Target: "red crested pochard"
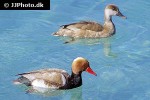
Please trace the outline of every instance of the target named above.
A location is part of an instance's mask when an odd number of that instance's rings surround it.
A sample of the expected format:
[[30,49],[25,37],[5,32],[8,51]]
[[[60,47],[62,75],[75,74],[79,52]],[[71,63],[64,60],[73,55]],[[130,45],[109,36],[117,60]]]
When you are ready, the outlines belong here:
[[85,60],[87,59],[81,57],[77,57],[76,60],[75,58],[72,64],[72,73],[70,76],[65,70],[53,68],[47,69],[43,69],[29,72],[25,73],[18,74],[20,77],[18,79],[14,80],[14,83],[17,84],[25,84],[26,86],[30,86],[44,88],[61,89],[70,89],[78,87],[82,85],[82,79],[81,75],[83,71],[85,71],[96,76],[96,74],[90,67],[88,60]]

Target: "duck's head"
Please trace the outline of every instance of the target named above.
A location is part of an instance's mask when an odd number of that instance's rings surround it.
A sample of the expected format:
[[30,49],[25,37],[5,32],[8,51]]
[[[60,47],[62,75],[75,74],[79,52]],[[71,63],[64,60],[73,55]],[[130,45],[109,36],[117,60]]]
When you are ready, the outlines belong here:
[[120,12],[118,7],[117,6],[113,4],[110,4],[106,6],[105,11],[105,18],[108,19],[112,17],[110,16],[118,16],[123,18],[126,19],[126,16],[125,16]]
[[98,75],[90,68],[90,66],[88,60],[84,59],[86,58],[81,57],[77,57],[76,60],[75,58],[72,64],[72,71],[74,74],[78,74],[83,72],[84,71],[85,71],[96,76]]

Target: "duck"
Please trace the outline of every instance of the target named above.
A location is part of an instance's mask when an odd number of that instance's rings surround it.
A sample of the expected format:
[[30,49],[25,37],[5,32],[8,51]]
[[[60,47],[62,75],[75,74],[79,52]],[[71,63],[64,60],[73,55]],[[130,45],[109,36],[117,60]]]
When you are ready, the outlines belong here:
[[52,34],[55,36],[64,36],[71,37],[73,41],[76,38],[102,38],[109,37],[115,34],[116,31],[114,23],[112,21],[112,16],[118,16],[123,18],[126,19],[126,18],[120,11],[118,7],[114,4],[110,4],[106,6],[104,12],[104,24],[102,25],[96,22],[92,21],[82,21],[78,22],[65,25],[62,25],[60,29],[56,32]]
[[82,85],[82,77],[81,75],[83,71],[85,71],[96,76],[98,75],[91,69],[91,68],[88,60],[82,57],[77,57],[77,58],[73,60],[72,65],[72,73],[70,76],[65,70],[61,69],[54,68],[42,69],[33,71],[19,74],[16,76],[20,76],[15,80],[13,81],[15,85],[16,84],[23,84],[27,86],[38,87],[38,88],[53,89],[70,89],[78,87]]

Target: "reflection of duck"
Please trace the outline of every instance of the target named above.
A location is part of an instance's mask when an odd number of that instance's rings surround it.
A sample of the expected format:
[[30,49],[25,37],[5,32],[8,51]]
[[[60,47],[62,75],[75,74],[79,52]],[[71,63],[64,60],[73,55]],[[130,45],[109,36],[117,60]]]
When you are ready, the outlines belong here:
[[82,97],[82,87],[74,88],[75,89],[63,90],[58,90],[50,89],[46,89],[42,88],[44,89],[36,87],[31,87],[33,88],[29,88],[27,92],[28,93],[30,93],[43,96],[46,97],[50,97],[48,96],[55,97],[56,100],[61,98],[64,99],[63,97],[65,97],[62,95],[70,95],[70,96],[69,100],[83,100]]
[[113,52],[112,51],[112,47],[111,49],[112,45],[111,47],[111,41],[112,43],[114,38],[113,37],[103,38],[99,39],[99,38],[92,39],[94,38],[82,39],[77,39],[74,41],[70,41],[68,38],[64,37],[60,37],[62,38],[58,38],[65,43],[72,43],[72,45],[76,44],[74,45],[78,44],[86,46],[94,46],[99,45],[99,49],[96,50],[98,51],[102,50],[100,49],[102,45],[103,49],[102,47],[105,56],[110,57],[117,57],[117,55]]
[[28,86],[32,86],[36,87],[45,88],[62,89],[70,89],[78,87],[82,85],[82,79],[81,75],[83,71],[89,72],[90,73],[94,75],[96,75],[96,73],[90,68],[89,63],[85,58],[79,57],[75,59],[72,64],[72,75],[70,76],[65,70],[59,69],[44,69],[30,72],[19,74],[18,75],[22,76],[20,77],[16,80],[13,82],[17,84],[17,83],[24,84]]
[[112,16],[119,16],[123,18],[127,18],[125,16],[120,13],[122,12],[120,12],[118,7],[112,4],[108,5],[107,5],[104,12],[105,14],[104,19],[105,17],[105,21],[103,26],[95,22],[85,21],[74,23],[72,23],[67,25],[63,25],[62,28],[59,29],[58,32],[57,32],[52,35],[57,36],[67,36],[75,38],[95,38],[108,37],[114,34],[115,32],[115,26],[112,21]]
[[30,93],[38,95],[47,96],[58,96],[64,94],[65,94],[66,91],[62,90],[55,90],[57,89],[53,90],[55,89],[43,88],[37,87],[31,86],[33,87],[28,88],[26,92],[26,93]]

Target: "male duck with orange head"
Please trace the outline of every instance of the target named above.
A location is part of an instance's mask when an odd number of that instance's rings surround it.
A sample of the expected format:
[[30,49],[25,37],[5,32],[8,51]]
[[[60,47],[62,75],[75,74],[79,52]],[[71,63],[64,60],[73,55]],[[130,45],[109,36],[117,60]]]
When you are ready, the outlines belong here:
[[53,68],[51,69],[43,69],[35,71],[28,72],[26,73],[18,74],[20,77],[18,79],[14,80],[14,83],[17,84],[24,84],[28,86],[31,86],[44,88],[61,89],[70,89],[78,87],[82,85],[82,79],[81,75],[83,71],[85,71],[96,76],[96,74],[90,67],[89,63],[86,59],[81,57],[77,57],[76,60],[75,58],[72,64],[72,72],[71,77],[65,70]]

